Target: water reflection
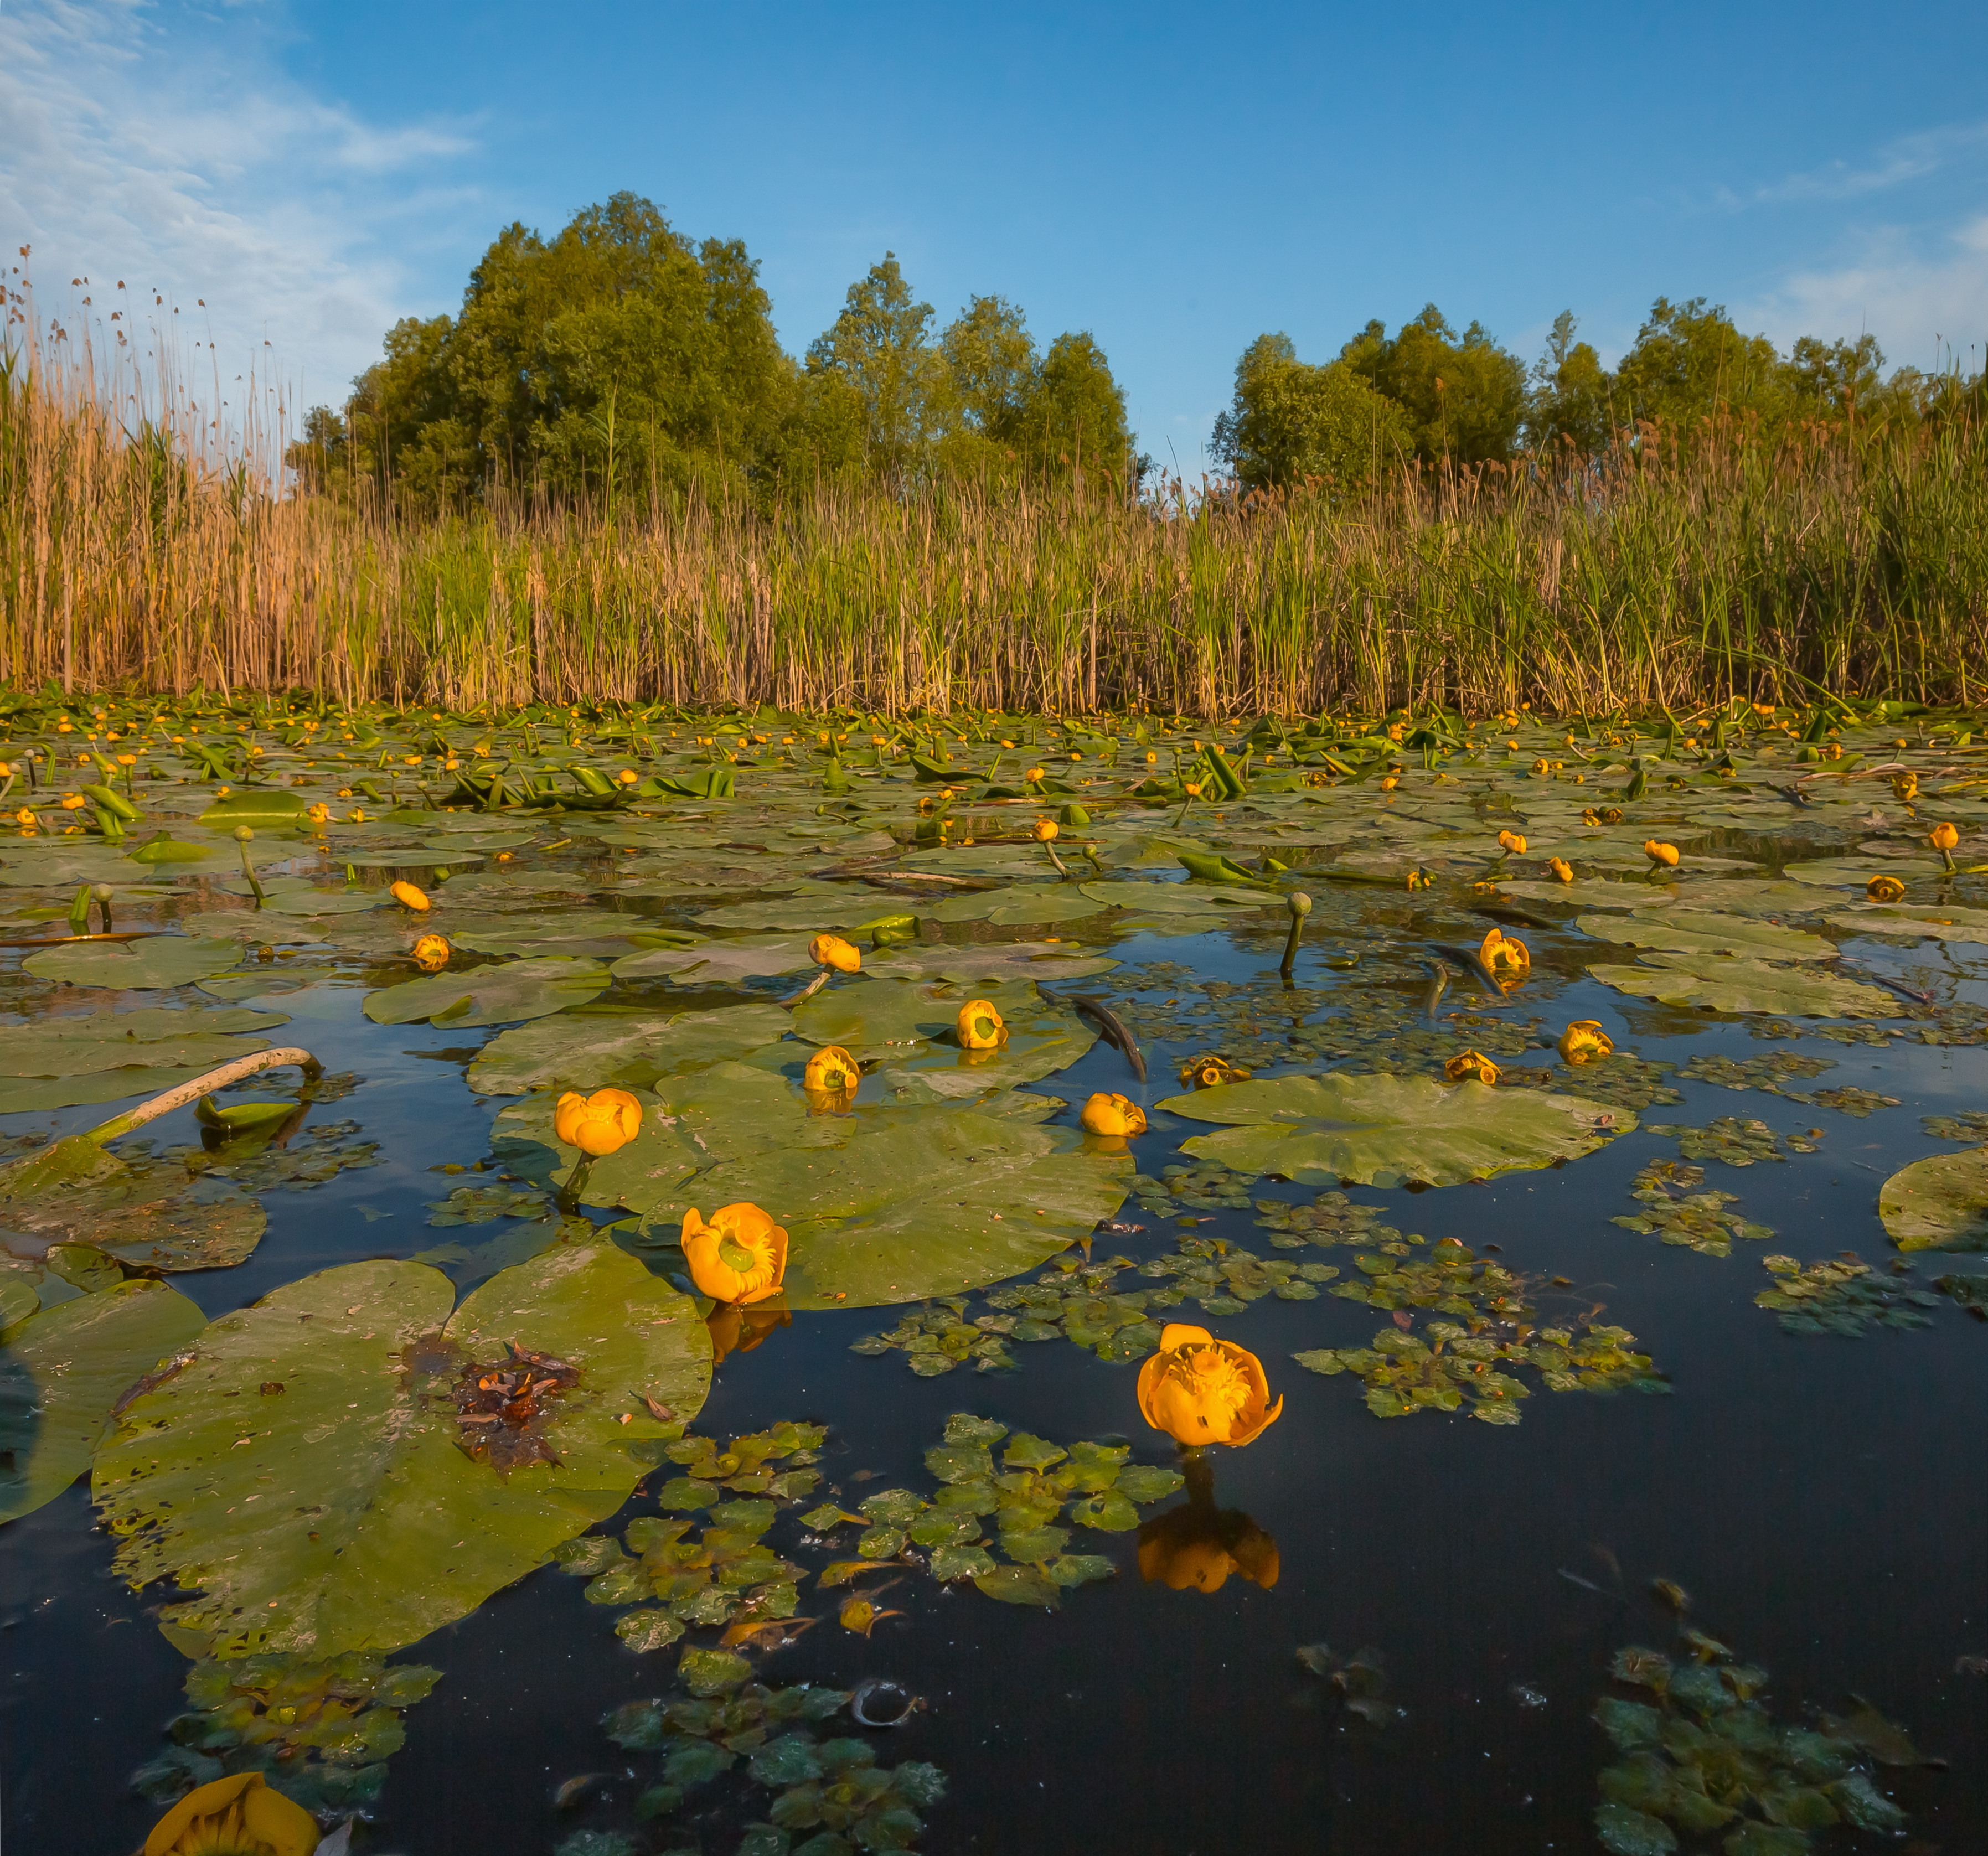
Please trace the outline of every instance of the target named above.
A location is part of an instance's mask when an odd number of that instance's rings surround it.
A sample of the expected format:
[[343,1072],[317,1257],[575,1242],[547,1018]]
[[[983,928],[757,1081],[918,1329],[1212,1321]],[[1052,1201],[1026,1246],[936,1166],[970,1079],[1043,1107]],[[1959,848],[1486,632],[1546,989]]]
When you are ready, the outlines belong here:
[[1246,1513],[1215,1506],[1212,1464],[1205,1456],[1191,1452],[1183,1461],[1188,1494],[1184,1503],[1144,1521],[1138,1530],[1138,1564],[1144,1580],[1179,1591],[1215,1591],[1234,1573],[1266,1590],[1276,1584],[1280,1562],[1276,1541]]
[[759,1304],[742,1307],[735,1303],[721,1303],[714,1307],[705,1321],[712,1342],[714,1367],[732,1354],[749,1352],[762,1345],[776,1330],[792,1326],[793,1315],[786,1307]]

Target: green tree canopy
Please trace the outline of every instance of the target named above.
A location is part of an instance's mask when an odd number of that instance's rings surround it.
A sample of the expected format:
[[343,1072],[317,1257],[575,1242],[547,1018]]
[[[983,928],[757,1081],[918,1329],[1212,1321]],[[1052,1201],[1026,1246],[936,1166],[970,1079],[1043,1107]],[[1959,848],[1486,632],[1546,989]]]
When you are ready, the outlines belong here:
[[1300,363],[1288,334],[1263,334],[1246,350],[1236,365],[1233,406],[1219,419],[1210,450],[1247,488],[1293,487],[1312,479],[1346,485],[1370,477],[1413,452],[1415,439],[1407,414],[1341,361],[1320,366]]
[[1615,374],[1625,418],[1682,424],[1726,410],[1751,411],[1771,416],[1787,411],[1790,394],[1782,360],[1767,337],[1741,334],[1723,306],[1709,306],[1702,296],[1677,304],[1659,296]]
[[1375,319],[1341,350],[1341,361],[1376,391],[1393,401],[1408,414],[1419,455],[1469,463],[1508,458],[1516,448],[1526,410],[1526,375],[1523,364],[1496,343],[1475,321],[1458,337],[1433,303],[1390,339],[1383,323]]

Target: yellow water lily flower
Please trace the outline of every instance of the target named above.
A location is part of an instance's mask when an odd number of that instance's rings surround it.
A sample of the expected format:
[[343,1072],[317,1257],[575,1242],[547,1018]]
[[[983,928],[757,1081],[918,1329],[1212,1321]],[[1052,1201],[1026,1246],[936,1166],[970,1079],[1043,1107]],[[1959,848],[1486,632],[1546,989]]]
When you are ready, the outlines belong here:
[[390,886],[390,893],[394,899],[409,909],[418,912],[426,912],[432,907],[429,897],[418,887],[406,881],[397,881]]
[[1396,790],[1400,784],[1399,778],[1391,774],[1383,777],[1378,783],[1381,790],[1388,792]]
[[1178,1077],[1182,1084],[1202,1089],[1250,1080],[1253,1072],[1235,1065],[1219,1055],[1208,1054],[1194,1058],[1182,1067]]
[[596,1158],[611,1154],[636,1138],[641,1125],[642,1111],[640,1102],[626,1090],[605,1087],[588,1096],[570,1090],[560,1097],[555,1107],[554,1129],[557,1138]]
[[73,793],[63,796],[59,803],[63,809],[73,811],[79,810],[86,803],[83,795]]
[[1060,832],[1060,826],[1057,821],[1047,819],[1038,819],[1033,826],[1033,835],[1037,841],[1046,843],[1057,837]]
[[1406,887],[1409,891],[1425,890],[1433,886],[1434,877],[1425,870],[1418,869],[1408,871],[1406,878]]
[[1481,961],[1495,978],[1522,978],[1530,969],[1530,951],[1525,943],[1494,927],[1485,936],[1479,951]]
[[1040,783],[1045,777],[1045,769],[1039,766],[1026,770],[1024,775],[1025,783],[1030,784]]
[[1902,803],[1910,803],[1916,800],[1919,792],[1919,777],[1915,772],[1903,771],[1892,776],[1891,784],[1895,796]]
[[1283,1398],[1271,1404],[1264,1370],[1256,1356],[1230,1343],[1218,1340],[1204,1328],[1185,1324],[1168,1324],[1161,1334],[1159,1351],[1144,1361],[1138,1379],[1137,1397],[1141,1411],[1148,1423],[1189,1449],[1214,1443],[1239,1447],[1250,1442],[1281,1415]]
[[702,1292],[722,1303],[748,1305],[769,1299],[780,1290],[788,1254],[789,1236],[763,1209],[746,1201],[718,1208],[707,1222],[695,1208],[687,1211],[681,1226],[681,1244],[694,1282]]
[[1872,877],[1867,884],[1867,897],[1874,902],[1888,904],[1900,901],[1905,894],[1905,884],[1895,876],[1882,874]]
[[808,1060],[804,1069],[803,1087],[807,1090],[837,1094],[855,1090],[861,1080],[859,1067],[847,1050],[838,1045],[823,1046]]
[[1126,1137],[1143,1134],[1148,1131],[1148,1121],[1144,1110],[1121,1094],[1099,1092],[1091,1094],[1080,1113],[1080,1124],[1086,1131],[1095,1135]]
[[1512,854],[1523,855],[1526,849],[1527,841],[1523,835],[1508,830],[1499,832],[1496,841],[1502,847]]
[[962,1006],[956,1017],[956,1033],[959,1043],[968,1050],[994,1050],[1007,1040],[1007,1030],[999,1013],[990,1002],[975,999]]
[[1488,1086],[1494,1086],[1497,1082],[1499,1073],[1496,1066],[1479,1053],[1472,1049],[1449,1059],[1445,1064],[1445,1075],[1452,1083],[1472,1079]]
[[1557,1043],[1560,1058],[1570,1066],[1577,1066],[1607,1058],[1613,1054],[1614,1046],[1598,1020],[1583,1020],[1570,1022]]
[[809,956],[817,964],[846,974],[860,971],[862,958],[859,950],[847,941],[830,933],[815,935],[810,943]]
[[1929,835],[1929,841],[1933,847],[1944,853],[1951,851],[1959,843],[1959,833],[1956,827],[1952,823],[1942,822],[1934,827]]
[[1675,868],[1679,862],[1679,852],[1674,844],[1654,840],[1645,841],[1642,847],[1645,855],[1655,866],[1668,868]]
[[1564,884],[1571,884],[1574,880],[1574,874],[1570,866],[1565,860],[1555,857],[1547,860],[1547,868],[1556,880]]
[[147,1838],[141,1856],[311,1856],[322,1839],[316,1821],[311,1814],[269,1786],[262,1772],[248,1772],[216,1780],[191,1792],[162,1817]]
[[316,824],[322,825],[328,822],[331,816],[330,806],[323,802],[320,802],[307,808],[306,815]]
[[411,951],[411,957],[422,972],[432,974],[441,972],[448,965],[453,952],[451,944],[444,936],[438,934],[425,934],[418,938]]

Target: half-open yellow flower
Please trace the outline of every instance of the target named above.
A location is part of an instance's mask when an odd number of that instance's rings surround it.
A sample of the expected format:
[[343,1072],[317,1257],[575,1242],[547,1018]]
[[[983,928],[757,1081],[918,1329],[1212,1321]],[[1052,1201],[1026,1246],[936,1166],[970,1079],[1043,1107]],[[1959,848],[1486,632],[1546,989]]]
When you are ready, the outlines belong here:
[[849,942],[830,933],[815,935],[810,943],[810,958],[817,964],[846,974],[860,971],[861,961],[860,952]]
[[1281,1414],[1283,1399],[1271,1405],[1264,1371],[1256,1356],[1230,1343],[1218,1340],[1203,1327],[1172,1323],[1163,1329],[1159,1351],[1143,1364],[1138,1382],[1138,1405],[1148,1423],[1189,1449],[1212,1443],[1239,1446],[1250,1442]]
[[747,1305],[766,1300],[779,1292],[788,1254],[789,1236],[763,1209],[746,1201],[718,1208],[707,1222],[694,1207],[685,1214],[680,1242],[693,1280],[698,1290],[722,1303]]
[[1508,830],[1499,831],[1496,840],[1502,847],[1512,854],[1522,854],[1526,850],[1527,841],[1523,835]]
[[451,958],[452,948],[446,938],[438,934],[424,934],[418,938],[411,951],[413,961],[425,973],[438,973],[446,967]]
[[844,1048],[831,1044],[818,1050],[806,1063],[803,1087],[810,1090],[838,1094],[856,1089],[860,1080],[860,1067]]
[[1571,884],[1574,880],[1574,874],[1570,865],[1565,860],[1557,857],[1547,860],[1547,867],[1555,879],[1562,884]]
[[1880,903],[1895,903],[1902,899],[1905,893],[1905,886],[1901,880],[1892,875],[1881,874],[1871,877],[1867,884],[1867,895],[1871,901]]
[[428,896],[417,886],[404,880],[396,881],[390,886],[390,893],[394,899],[409,909],[417,912],[426,912],[432,907]]
[[162,1817],[147,1838],[141,1856],[309,1856],[322,1839],[313,1814],[269,1786],[262,1772],[248,1772],[216,1780],[191,1792]]
[[1047,819],[1038,819],[1033,826],[1033,835],[1037,841],[1046,843],[1054,840],[1060,835],[1060,826],[1057,821]]
[[995,1049],[1006,1040],[1007,1029],[998,1011],[989,1000],[975,999],[961,1007],[956,1019],[956,1033],[959,1043],[968,1050],[984,1050]]
[[1479,951],[1480,960],[1496,979],[1520,978],[1530,970],[1530,951],[1525,943],[1494,927],[1486,935]]
[[1959,843],[1958,829],[1950,822],[1942,822],[1934,827],[1929,835],[1929,841],[1933,847],[1943,852],[1950,852]]
[[1398,788],[1400,783],[1398,776],[1391,774],[1383,777],[1378,784],[1381,790],[1388,792],[1394,791]]
[[1445,1077],[1452,1083],[1472,1079],[1490,1087],[1496,1084],[1499,1073],[1497,1067],[1482,1054],[1472,1050],[1465,1051],[1448,1060],[1445,1065]]
[[1179,1073],[1181,1083],[1199,1090],[1250,1080],[1253,1072],[1234,1065],[1224,1057],[1212,1053],[1195,1057],[1183,1066]]
[[596,1158],[611,1154],[637,1136],[642,1117],[641,1105],[633,1095],[617,1088],[604,1088],[587,1096],[570,1090],[562,1095],[556,1106],[553,1129],[559,1140]]
[[1143,1134],[1148,1131],[1148,1120],[1142,1108],[1121,1094],[1099,1092],[1091,1094],[1080,1113],[1080,1124],[1086,1131],[1095,1135],[1124,1137]]
[[1651,839],[1645,841],[1642,847],[1645,855],[1654,865],[1668,868],[1676,867],[1679,860],[1679,853],[1675,845]]
[[1573,1067],[1606,1059],[1614,1053],[1612,1041],[1595,1019],[1570,1022],[1558,1041],[1557,1048],[1563,1061]]

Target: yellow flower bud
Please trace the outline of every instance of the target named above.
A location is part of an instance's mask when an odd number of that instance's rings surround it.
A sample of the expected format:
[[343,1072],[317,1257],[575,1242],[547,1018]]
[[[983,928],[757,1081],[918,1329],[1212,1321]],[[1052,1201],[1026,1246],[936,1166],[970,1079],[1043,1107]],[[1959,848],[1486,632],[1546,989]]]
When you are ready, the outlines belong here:
[[1561,858],[1554,857],[1547,860],[1547,867],[1555,879],[1564,884],[1570,884],[1575,880],[1574,873],[1570,864]]
[[1007,1030],[999,1013],[990,1002],[982,999],[971,1000],[960,1008],[956,1021],[956,1035],[962,1046],[969,1050],[984,1050],[995,1049],[1006,1040]]
[[403,880],[394,882],[390,887],[390,894],[404,907],[416,912],[427,912],[431,907],[430,898],[416,885]]
[[1679,852],[1675,845],[1657,840],[1645,840],[1643,847],[1645,855],[1655,866],[1668,868],[1675,867],[1679,862]]
[[1122,1094],[1099,1092],[1090,1096],[1080,1113],[1080,1124],[1087,1133],[1105,1136],[1137,1136],[1148,1132],[1148,1121],[1143,1109]]
[[1162,1331],[1159,1350],[1142,1365],[1136,1390],[1140,1410],[1149,1425],[1188,1448],[1215,1443],[1239,1447],[1249,1443],[1280,1415],[1283,1400],[1271,1404],[1264,1370],[1256,1355],[1188,1324],[1168,1324]]
[[1040,819],[1035,822],[1033,828],[1033,836],[1037,841],[1047,843],[1057,838],[1060,831],[1059,824],[1053,820]]
[[1499,832],[1496,842],[1507,852],[1516,855],[1523,855],[1526,850],[1527,841],[1523,835],[1508,830]]
[[587,1097],[573,1090],[561,1095],[555,1108],[554,1129],[557,1138],[593,1157],[610,1155],[637,1137],[643,1114],[640,1103],[631,1094],[617,1088],[604,1088]]
[[1929,841],[1933,847],[1943,852],[1950,852],[1959,843],[1958,829],[1951,823],[1942,822],[1934,827],[1929,835]]
[[686,1212],[681,1225],[681,1244],[694,1282],[702,1292],[722,1303],[746,1305],[766,1300],[780,1291],[788,1253],[789,1235],[759,1205],[742,1202],[718,1209],[707,1222],[694,1207]]
[[69,794],[63,796],[59,803],[63,810],[73,811],[80,810],[86,802],[81,794]]
[[1448,1060],[1445,1065],[1445,1076],[1452,1082],[1472,1080],[1488,1086],[1496,1084],[1499,1073],[1497,1067],[1485,1056],[1474,1050],[1467,1050]]
[[1391,774],[1383,777],[1378,783],[1381,791],[1391,792],[1398,789],[1400,783],[1399,778]]
[[861,962],[860,952],[850,942],[831,933],[816,935],[810,942],[810,958],[817,964],[847,974],[860,971]]
[[1905,894],[1905,884],[1897,877],[1890,874],[1880,874],[1871,877],[1867,884],[1867,897],[1874,902],[1888,904],[1898,902]]
[[630,769],[624,769],[618,771],[615,777],[617,782],[625,786],[632,786],[638,783],[640,776],[634,770]]
[[1614,1053],[1614,1044],[1597,1020],[1572,1021],[1564,1031],[1557,1044],[1561,1059],[1571,1067],[1604,1060]]

